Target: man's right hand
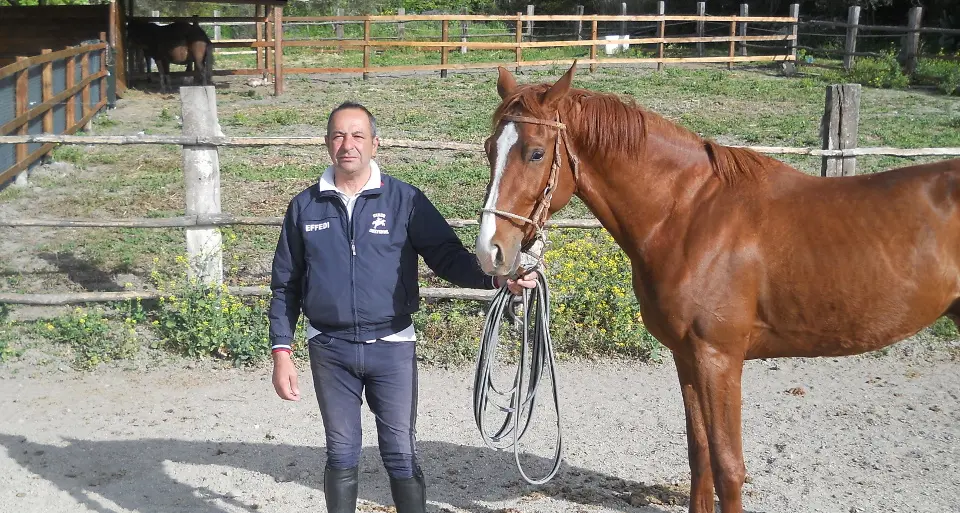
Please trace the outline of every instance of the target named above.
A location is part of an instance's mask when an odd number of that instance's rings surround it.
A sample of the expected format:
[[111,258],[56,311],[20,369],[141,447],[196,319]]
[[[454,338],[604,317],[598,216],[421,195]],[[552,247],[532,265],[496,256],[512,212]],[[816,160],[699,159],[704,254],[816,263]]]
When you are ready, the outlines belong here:
[[299,401],[301,397],[298,385],[297,371],[289,352],[283,351],[279,351],[273,354],[273,361],[274,363],[272,381],[277,394],[281,398],[285,400]]

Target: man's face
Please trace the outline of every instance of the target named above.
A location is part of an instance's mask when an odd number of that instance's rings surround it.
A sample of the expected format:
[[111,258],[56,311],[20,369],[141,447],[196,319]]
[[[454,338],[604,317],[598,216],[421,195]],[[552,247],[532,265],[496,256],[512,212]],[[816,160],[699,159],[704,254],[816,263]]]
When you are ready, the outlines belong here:
[[348,108],[336,112],[331,120],[327,140],[328,150],[336,172],[344,176],[352,176],[361,175],[369,169],[371,159],[375,156],[379,143],[379,139],[372,136],[369,118],[362,109]]

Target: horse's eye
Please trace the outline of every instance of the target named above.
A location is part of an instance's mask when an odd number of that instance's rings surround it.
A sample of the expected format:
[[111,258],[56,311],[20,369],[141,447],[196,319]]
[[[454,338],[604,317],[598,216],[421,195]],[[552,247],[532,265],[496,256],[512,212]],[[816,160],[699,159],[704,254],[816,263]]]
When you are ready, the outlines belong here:
[[531,157],[531,161],[540,161],[543,159],[544,155],[544,151],[540,149],[539,149],[532,151]]

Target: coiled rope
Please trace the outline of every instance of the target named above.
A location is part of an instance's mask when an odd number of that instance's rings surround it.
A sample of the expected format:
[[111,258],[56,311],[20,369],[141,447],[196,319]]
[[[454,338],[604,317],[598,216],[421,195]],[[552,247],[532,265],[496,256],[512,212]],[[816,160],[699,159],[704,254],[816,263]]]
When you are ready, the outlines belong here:
[[[498,390],[492,380],[493,369],[496,364],[501,321],[514,301],[514,296],[505,286],[496,294],[487,313],[477,360],[473,402],[476,424],[486,445],[497,450],[513,448],[515,462],[522,478],[531,484],[544,484],[554,477],[560,468],[563,446],[559,403],[553,346],[549,330],[549,290],[546,278],[540,270],[536,270],[537,286],[532,289],[524,289],[522,297],[522,339],[512,387],[504,391]],[[546,476],[538,479],[531,479],[520,464],[519,443],[530,425],[542,379],[546,373],[549,377],[552,387],[551,391],[557,418],[557,437],[552,468]],[[485,427],[489,406],[493,406],[505,414],[503,422],[494,434],[489,434]],[[526,376],[529,357],[529,375]],[[508,401],[498,400],[508,397]]]

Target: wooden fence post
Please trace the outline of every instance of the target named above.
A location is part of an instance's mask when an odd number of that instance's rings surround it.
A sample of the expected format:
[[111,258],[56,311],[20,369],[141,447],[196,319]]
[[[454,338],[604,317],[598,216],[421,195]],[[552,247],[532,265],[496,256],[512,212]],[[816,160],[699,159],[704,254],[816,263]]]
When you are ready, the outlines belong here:
[[[703,19],[699,19],[696,23],[696,35],[700,38],[704,37],[705,23]],[[697,16],[701,17],[705,16],[705,2],[701,1],[697,3]],[[704,57],[704,42],[699,42],[696,44],[698,57]]]
[[[66,118],[65,129],[65,133],[71,133],[71,130],[76,123],[76,95],[75,93],[67,99],[65,106],[65,114]],[[75,56],[71,56],[67,58],[65,68],[65,89],[69,89],[73,88],[75,84],[76,66]]]
[[515,50],[516,62],[515,73],[520,73],[520,65],[522,61],[522,49],[520,45],[522,42],[522,13],[517,11],[517,19],[515,23],[515,38],[516,46]]
[[[87,119],[87,120],[80,130],[88,131],[90,127],[91,123],[88,116],[92,108],[91,100],[90,83],[88,82],[81,88],[81,111],[82,119]],[[90,74],[89,58],[90,52],[84,52],[81,56],[81,82],[85,81]]]
[[363,26],[364,34],[363,57],[363,62],[362,60],[363,68],[362,79],[366,81],[369,77],[369,74],[368,70],[370,66],[370,45],[369,45],[371,38],[371,20],[365,19]]
[[[266,66],[264,62],[264,54],[265,48],[258,46],[256,49],[256,68],[259,70],[264,70],[264,76],[265,72]],[[264,31],[264,25],[258,21],[255,23],[256,37],[257,44],[265,40]],[[255,9],[255,16],[258,17],[264,16],[263,11],[263,6],[260,4],[256,4]]]
[[[273,6],[269,7],[265,6],[265,14],[264,29],[265,37],[264,41],[269,45],[273,38],[272,25],[271,20],[273,16]],[[271,50],[269,46],[264,46],[264,67],[263,78],[267,79],[271,73],[270,72],[271,63],[272,61],[270,56]]]
[[576,8],[575,13],[578,18],[576,22],[575,28],[577,40],[582,40],[582,36],[583,22],[582,18],[584,11],[584,5],[577,5]]
[[916,67],[919,50],[919,31],[921,23],[922,11],[922,7],[912,7],[908,13],[908,22],[907,26],[908,30],[902,52],[904,72],[909,75],[915,71]]
[[[825,109],[821,123],[822,150],[852,149],[857,147],[858,135],[858,123],[861,87],[858,83],[826,86]],[[822,161],[821,176],[833,177],[840,176],[852,176],[856,174],[856,156],[837,157],[823,156]]]
[[[402,21],[398,21],[397,26],[397,34],[398,40],[403,41],[405,37],[405,23]],[[398,7],[398,16],[405,16],[405,7]]]
[[790,4],[789,9],[789,16],[795,20],[791,25],[791,34],[794,38],[788,42],[788,51],[793,61],[796,61],[797,56],[798,36],[799,5],[800,4]]
[[101,67],[101,71],[105,74],[100,80],[101,103],[102,101],[107,108],[111,109],[115,108],[116,104],[117,80],[118,74],[116,70],[116,61],[114,51],[114,46],[110,44],[107,38],[107,33],[101,31],[101,40],[106,46],[100,51],[101,57],[100,61]]
[[280,5],[273,8],[274,21],[273,19],[274,31],[274,56],[273,60],[274,72],[274,82],[275,96],[281,95],[284,90],[283,63],[283,34],[282,13],[283,9]]
[[737,25],[737,21],[731,21],[730,26],[729,57],[727,64],[728,70],[732,70],[735,54],[735,47],[736,43],[735,41]]
[[[596,70],[597,66],[596,62],[597,58],[597,44],[595,43],[590,46],[590,57],[591,61],[590,68],[590,72],[592,73]],[[591,40],[596,41],[598,37],[598,21],[594,18],[591,22]]]
[[[665,20],[661,19],[658,24],[657,37],[661,39],[665,37]],[[657,16],[665,16],[665,1],[657,1]],[[664,57],[665,44],[661,41],[658,45],[658,58],[663,59]],[[664,70],[664,64],[662,60],[657,63],[658,72]]]
[[[15,116],[18,117],[27,113],[29,109],[29,66],[24,69],[16,73],[15,90]],[[27,160],[28,155],[28,144],[16,144],[15,153],[14,166]],[[20,185],[25,185],[27,178],[27,170],[23,170],[15,179],[15,184]],[[28,130],[29,122],[23,122],[16,131],[17,135],[28,135]],[[19,62],[29,58],[24,56],[19,56],[15,58]]]
[[[745,3],[740,5],[739,16],[742,17],[749,17],[749,5]],[[739,41],[739,54],[742,56],[748,56],[747,50],[746,41]],[[747,34],[747,23],[742,21],[739,25],[739,35],[744,38]]]
[[860,6],[849,6],[848,11],[847,28],[846,32],[845,49],[843,59],[843,68],[848,71],[852,68],[855,58],[854,54],[856,50],[856,41],[858,33],[858,24],[860,13]]
[[[45,103],[51,99],[54,95],[53,80],[52,62],[47,62],[42,64],[41,79],[42,102]],[[50,108],[44,113],[42,121],[42,128],[44,133],[50,134],[54,133],[54,109]],[[44,49],[40,51],[42,55],[52,53],[52,49]]]
[[[441,41],[445,43],[449,41],[449,20],[446,19],[442,20],[441,35]],[[446,65],[448,61],[448,47],[444,46],[440,47],[441,53],[441,65]],[[447,76],[447,69],[442,67],[440,77],[445,79]]]
[[[214,146],[183,145],[182,152],[185,186],[185,215],[221,214],[220,180],[218,148]],[[185,227],[189,267],[188,276],[206,285],[219,285],[223,283],[222,240],[219,229],[206,227]],[[211,86],[190,86],[180,88],[182,112],[182,135],[191,137],[204,136],[222,136],[217,115],[215,88]]]
[[[533,41],[533,27],[534,23],[533,20],[528,20],[527,25],[527,41]],[[527,4],[527,16],[534,16],[535,10],[535,6],[532,4]]]
[[[335,36],[338,41],[342,41],[344,38],[344,25],[342,21],[334,22],[335,32]],[[336,8],[336,16],[341,19],[344,15],[344,11],[343,8]],[[342,45],[338,45],[338,51],[342,49]]]
[[[623,37],[627,35],[627,24],[626,20],[621,20],[620,27],[619,36]],[[627,3],[624,1],[621,5],[621,16],[627,16]]]
[[[461,32],[461,42],[468,42],[468,22],[465,20],[461,20],[460,24]],[[465,46],[460,46],[460,54],[466,54],[469,49]],[[468,15],[468,10],[465,6],[462,11],[463,15]]]

